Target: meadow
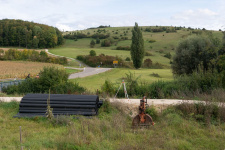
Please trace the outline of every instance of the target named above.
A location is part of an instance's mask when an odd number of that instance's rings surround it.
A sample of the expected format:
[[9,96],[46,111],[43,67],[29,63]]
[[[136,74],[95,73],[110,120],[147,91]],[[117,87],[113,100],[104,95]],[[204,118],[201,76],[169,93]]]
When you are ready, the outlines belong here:
[[1,69],[0,79],[13,78],[17,78],[22,79],[26,77],[29,73],[31,76],[31,77],[35,77],[43,68],[44,67],[53,66],[61,68],[63,68],[63,66],[62,65],[47,63],[34,62],[24,61],[0,61],[0,71]]
[[[95,92],[97,89],[100,90],[102,85],[104,84],[105,80],[109,80],[115,85],[120,85],[125,78],[126,78],[126,74],[130,74],[131,73],[135,75],[135,78],[138,78],[138,82],[141,83],[145,84],[149,84],[155,81],[162,80],[166,81],[173,80],[173,77],[171,69],[137,69],[139,70],[133,69],[116,68],[111,70],[100,74],[87,77],[83,78],[72,79],[69,81],[73,82],[77,82],[80,85],[86,88],[88,91]],[[158,74],[157,75],[157,76],[154,75]]]

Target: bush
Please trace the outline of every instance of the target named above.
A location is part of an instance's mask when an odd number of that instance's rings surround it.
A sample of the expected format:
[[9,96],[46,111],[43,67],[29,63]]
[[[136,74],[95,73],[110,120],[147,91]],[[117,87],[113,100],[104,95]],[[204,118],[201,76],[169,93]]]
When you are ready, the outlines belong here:
[[131,61],[130,57],[126,57],[125,61]]
[[153,54],[149,52],[145,52],[145,56],[153,56]]
[[111,81],[109,80],[105,80],[105,82],[102,86],[101,88],[103,92],[105,92],[107,95],[112,96],[115,94],[115,90],[113,85]]
[[152,39],[148,41],[150,42],[148,43],[153,43],[157,41]]
[[185,102],[184,102],[174,107],[178,110],[182,112],[183,116],[187,118],[192,117],[198,121],[205,123],[206,125],[218,123],[218,121],[221,122],[225,122],[225,115],[224,106],[220,107],[216,104],[209,102],[205,104],[206,103],[196,103],[192,104]]
[[154,106],[150,106],[149,108],[148,106],[145,112],[151,116],[153,120],[153,121],[157,120],[159,116],[155,107]]
[[81,61],[85,60],[84,59],[84,56],[83,55],[79,55],[75,58]]
[[145,59],[143,65],[143,67],[148,68],[150,68],[152,65],[152,60],[150,59]]
[[169,59],[171,59],[172,55],[171,56],[170,52],[167,53],[163,56]]
[[8,94],[13,94],[18,93],[18,94],[37,93],[48,93],[49,91],[49,89],[51,89],[51,93],[65,94],[80,93],[84,92],[86,90],[84,88],[75,83],[68,82],[68,75],[65,70],[61,70],[57,68],[53,67],[44,67],[44,69],[39,73],[40,77],[38,79],[36,78],[32,79],[32,78],[27,79],[23,82],[19,83],[18,85],[8,86],[7,88],[3,88],[3,92],[5,92]]
[[93,50],[92,50],[88,53],[90,53],[90,56],[96,56],[96,52]]
[[130,46],[119,46],[115,49],[118,50],[123,50],[130,51],[131,47],[130,49]]

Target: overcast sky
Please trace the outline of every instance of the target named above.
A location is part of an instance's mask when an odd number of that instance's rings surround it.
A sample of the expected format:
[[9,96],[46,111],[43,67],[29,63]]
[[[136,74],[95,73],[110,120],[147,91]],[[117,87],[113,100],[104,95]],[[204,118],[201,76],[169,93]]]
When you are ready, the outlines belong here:
[[150,26],[154,25],[169,26],[182,26],[196,28],[205,28],[209,30],[218,30],[220,29],[225,30],[225,0],[0,0],[0,19],[20,19],[50,25],[65,31],[80,30],[92,27],[97,27],[100,25],[110,25],[111,27],[126,26],[134,26],[135,22],[137,22],[139,26]]

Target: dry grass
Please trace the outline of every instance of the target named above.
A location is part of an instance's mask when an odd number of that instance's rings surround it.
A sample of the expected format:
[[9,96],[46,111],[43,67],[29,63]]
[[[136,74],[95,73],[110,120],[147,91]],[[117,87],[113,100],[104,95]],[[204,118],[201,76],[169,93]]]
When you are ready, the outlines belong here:
[[1,69],[0,75],[0,79],[15,78],[25,78],[30,72],[31,77],[35,77],[40,71],[44,67],[51,66],[55,66],[60,68],[64,68],[63,67],[62,65],[47,63],[34,62],[22,61],[0,61],[0,71]]

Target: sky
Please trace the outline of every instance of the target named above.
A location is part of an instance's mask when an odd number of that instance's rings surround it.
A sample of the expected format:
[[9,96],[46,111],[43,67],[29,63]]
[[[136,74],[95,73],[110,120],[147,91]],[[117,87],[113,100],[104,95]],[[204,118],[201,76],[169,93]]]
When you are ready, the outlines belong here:
[[225,30],[225,0],[0,0],[0,19],[19,19],[27,21],[31,21],[56,27],[63,31],[83,30],[92,27],[97,27],[101,25],[105,25],[113,27],[130,26],[134,26],[135,22],[137,22],[139,26],[182,26],[196,28],[204,28],[208,30]]

